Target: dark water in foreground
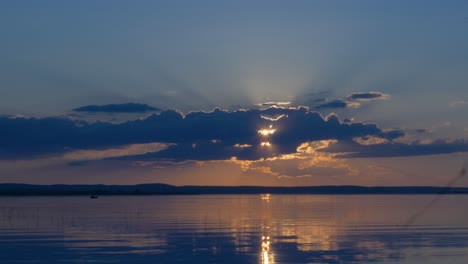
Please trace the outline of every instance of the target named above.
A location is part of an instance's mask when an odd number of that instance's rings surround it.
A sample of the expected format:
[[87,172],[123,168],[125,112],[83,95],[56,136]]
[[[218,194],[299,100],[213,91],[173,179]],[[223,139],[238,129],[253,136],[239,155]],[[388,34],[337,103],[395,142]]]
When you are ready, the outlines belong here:
[[270,263],[468,263],[468,195],[451,195],[444,197],[412,225],[407,228],[400,227],[414,212],[422,208],[434,196],[430,195],[238,195],[194,195],[190,196],[119,196],[90,199],[86,197],[0,197],[0,263]]

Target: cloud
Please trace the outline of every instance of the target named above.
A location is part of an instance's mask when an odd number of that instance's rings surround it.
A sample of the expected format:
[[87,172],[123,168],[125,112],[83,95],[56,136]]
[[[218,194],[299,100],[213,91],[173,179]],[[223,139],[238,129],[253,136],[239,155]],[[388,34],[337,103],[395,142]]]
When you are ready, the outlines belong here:
[[460,100],[452,102],[448,105],[453,108],[468,106],[466,105],[468,105],[468,102],[467,102],[463,100]]
[[349,100],[367,101],[376,100],[382,100],[387,99],[390,97],[389,95],[378,92],[365,92],[361,93],[355,93],[351,94],[346,97]]
[[348,104],[346,101],[338,100],[339,99],[335,100],[321,104],[315,107],[315,109],[320,109],[329,108],[333,109],[340,108],[345,108],[349,105]]
[[418,129],[414,130],[418,133],[423,134],[431,133],[432,132],[431,130],[426,128],[421,128],[423,129]]
[[253,154],[251,148],[245,147],[239,147],[238,144],[230,146],[224,144],[214,143],[211,141],[204,141],[206,142],[188,143],[182,143],[175,145],[169,147],[165,150],[138,155],[122,156],[109,159],[126,160],[148,161],[159,160],[164,160],[176,162],[190,161],[225,160],[235,156],[254,158],[259,158],[260,156]]
[[294,98],[293,105],[297,105],[316,106],[317,104],[326,102],[328,99],[326,98],[330,98],[334,96],[332,91],[323,91],[319,92],[307,91]]
[[281,115],[270,116],[260,115],[261,117],[262,118],[266,120],[273,121],[277,121],[282,118],[287,117],[287,116],[283,114]]
[[322,148],[326,148],[333,140],[322,140],[313,142],[303,143],[297,148],[295,153],[279,155],[274,157],[264,158],[256,160],[244,160],[234,157],[228,160],[220,161],[211,161],[211,163],[216,162],[225,162],[238,165],[244,175],[250,177],[258,177],[262,175],[279,179],[299,179],[323,177],[330,179],[330,176],[343,175],[351,176],[359,174],[359,171],[347,164],[344,159],[338,159],[334,157],[334,154],[316,151]]
[[[218,109],[208,112],[191,112],[185,115],[177,111],[167,110],[153,114],[144,119],[115,124],[106,122],[90,123],[83,121],[55,117],[43,118],[0,118],[0,129],[2,133],[0,140],[0,159],[24,159],[50,155],[62,155],[69,152],[83,150],[103,150],[111,148],[121,148],[128,145],[152,143],[173,144],[166,149],[156,152],[140,155],[123,155],[123,156],[146,159],[198,160],[219,159],[228,159],[234,156],[240,159],[260,159],[290,153],[295,153],[298,146],[305,142],[333,139],[340,140],[349,140],[356,137],[373,136],[391,140],[403,135],[402,131],[384,131],[373,124],[355,123],[342,123],[336,114],[325,117],[304,107],[293,107],[285,108],[271,107],[266,109],[257,109],[230,111]],[[276,131],[272,134],[263,135],[257,132],[262,129],[270,128]],[[264,118],[264,116],[282,116],[281,120],[273,121]],[[235,147],[235,146],[252,145],[248,148]]]
[[428,142],[416,141],[408,144],[397,142],[389,142],[377,144],[360,144],[363,142],[349,141],[340,141],[332,143],[326,148],[319,150],[319,151],[338,154],[334,157],[341,158],[365,158],[388,157],[422,156],[428,155],[444,154],[462,152],[468,152],[468,141],[462,139],[451,141],[441,139]]
[[318,110],[328,108],[332,109],[343,108],[357,108],[361,106],[361,104],[357,102],[348,102],[341,100],[334,100],[329,102],[321,104],[314,108]]
[[259,106],[263,106],[261,107],[268,106],[266,107],[275,106],[284,106],[289,105],[292,103],[290,102],[263,102],[265,103],[256,104]]
[[331,95],[331,93],[311,94],[306,94],[296,100],[298,104],[304,104],[318,110],[327,109],[335,109],[356,108],[360,107],[363,102],[375,100],[382,100],[390,98],[389,95],[378,92],[366,92],[362,93],[353,93],[344,98],[338,98],[322,97],[324,94]]
[[150,106],[146,104],[132,103],[126,103],[124,104],[119,104],[97,105],[89,105],[73,109],[73,111],[77,112],[100,113],[141,113],[153,111],[160,111],[160,109]]
[[134,144],[128,145],[118,148],[112,148],[100,150],[84,150],[72,151],[64,154],[64,159],[73,161],[78,160],[80,161],[85,160],[95,160],[128,155],[137,155],[146,153],[151,152],[156,152],[165,149],[170,146],[170,144],[154,143],[148,143],[144,144]]
[[355,173],[353,170],[339,159],[333,159],[329,161],[319,160],[321,159],[313,156],[307,159],[297,158],[290,159],[272,158],[255,161],[251,161],[231,160],[230,162],[239,164],[244,172],[248,175],[255,176],[259,174],[267,175],[271,177],[279,178],[295,178],[318,177],[328,177],[336,175],[351,175]]
[[[191,123],[194,116],[201,115],[207,118],[203,125],[196,125],[192,127],[206,127],[206,131],[201,133],[195,138],[188,140],[190,136],[186,135],[187,142],[179,142],[163,151],[136,156],[120,157],[124,159],[143,160],[168,159],[180,161],[185,160],[225,160],[234,157],[240,160],[255,160],[274,157],[285,154],[296,153],[298,147],[305,142],[333,139],[349,139],[356,137],[370,135],[392,140],[405,134],[400,131],[383,131],[374,124],[368,124],[358,123],[346,124],[340,121],[337,115],[331,115],[325,118],[315,112],[310,112],[306,107],[288,109],[274,108],[263,110],[255,110],[228,112],[217,110],[213,112],[203,113],[199,112],[186,115],[184,120]],[[282,112],[286,117],[277,121],[272,125],[261,117],[264,114],[274,115]],[[213,124],[211,120],[216,116],[216,112],[221,115],[225,115],[225,118],[214,118],[217,120],[232,119],[226,123]],[[222,135],[210,135],[210,131],[219,130],[226,126],[233,126],[224,130],[229,133]],[[262,135],[258,129],[268,129],[276,132]],[[215,137],[219,140],[216,144],[209,140],[210,137]],[[252,125],[241,127],[235,124],[239,123]],[[220,127],[213,129],[208,127]],[[238,146],[249,146],[244,148]],[[202,137],[205,132],[206,136]]]

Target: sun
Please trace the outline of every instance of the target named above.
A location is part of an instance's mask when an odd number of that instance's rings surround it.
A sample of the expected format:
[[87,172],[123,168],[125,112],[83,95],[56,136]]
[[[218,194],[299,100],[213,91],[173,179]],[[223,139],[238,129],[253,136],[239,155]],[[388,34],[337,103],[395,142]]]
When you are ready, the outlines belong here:
[[276,129],[273,129],[272,125],[270,125],[269,128],[259,130],[258,133],[265,137],[273,134],[276,132]]

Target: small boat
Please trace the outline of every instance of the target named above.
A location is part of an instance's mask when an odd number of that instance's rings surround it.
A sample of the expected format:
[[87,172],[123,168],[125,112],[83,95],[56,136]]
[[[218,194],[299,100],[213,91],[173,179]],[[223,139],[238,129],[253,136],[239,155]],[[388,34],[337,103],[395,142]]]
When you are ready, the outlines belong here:
[[97,199],[98,197],[98,196],[94,194],[90,196],[90,199]]

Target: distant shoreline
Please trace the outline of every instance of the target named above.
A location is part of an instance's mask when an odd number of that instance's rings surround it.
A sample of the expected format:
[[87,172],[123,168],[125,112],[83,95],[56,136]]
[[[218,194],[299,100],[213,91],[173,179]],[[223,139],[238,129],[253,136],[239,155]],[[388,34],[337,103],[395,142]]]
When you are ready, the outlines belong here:
[[343,195],[364,194],[380,195],[399,194],[468,194],[468,187],[455,187],[451,188],[447,187],[423,186],[394,186],[390,187],[378,186],[369,187],[363,186],[307,186],[285,187],[251,186],[176,186],[164,184],[113,185],[39,185],[23,184],[5,183],[0,185],[0,196],[86,196],[95,195],[99,196],[132,195],[191,195],[214,194],[289,194]]

